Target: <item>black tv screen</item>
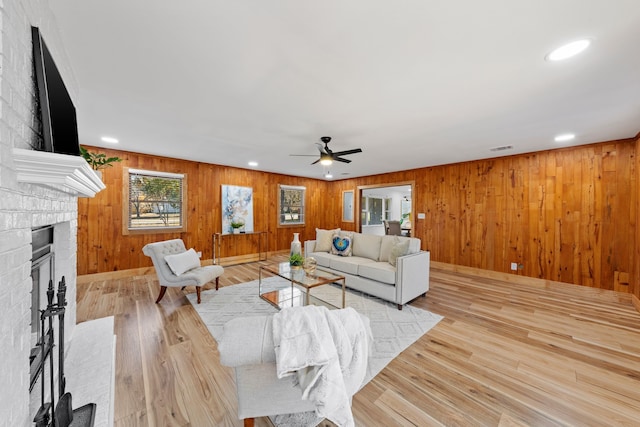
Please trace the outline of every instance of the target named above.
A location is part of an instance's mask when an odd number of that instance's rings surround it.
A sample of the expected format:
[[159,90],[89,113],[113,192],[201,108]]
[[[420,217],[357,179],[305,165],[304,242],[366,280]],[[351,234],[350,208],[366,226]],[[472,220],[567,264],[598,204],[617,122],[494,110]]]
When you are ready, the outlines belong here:
[[32,27],[33,50],[36,80],[39,96],[43,134],[44,151],[59,153],[63,154],[80,155],[76,114],[76,110],[52,56],[40,34],[38,28]]

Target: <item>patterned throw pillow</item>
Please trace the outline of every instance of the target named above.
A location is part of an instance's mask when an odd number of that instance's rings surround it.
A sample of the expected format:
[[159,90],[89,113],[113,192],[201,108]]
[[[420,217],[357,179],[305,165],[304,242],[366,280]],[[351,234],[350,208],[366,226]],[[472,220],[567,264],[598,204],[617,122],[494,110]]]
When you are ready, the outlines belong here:
[[397,237],[393,246],[392,246],[388,261],[391,265],[395,267],[397,262],[397,258],[408,254],[410,241],[409,240],[401,241]]
[[350,237],[338,234],[334,234],[332,240],[331,253],[336,255],[343,256],[351,256],[352,252],[352,241]]

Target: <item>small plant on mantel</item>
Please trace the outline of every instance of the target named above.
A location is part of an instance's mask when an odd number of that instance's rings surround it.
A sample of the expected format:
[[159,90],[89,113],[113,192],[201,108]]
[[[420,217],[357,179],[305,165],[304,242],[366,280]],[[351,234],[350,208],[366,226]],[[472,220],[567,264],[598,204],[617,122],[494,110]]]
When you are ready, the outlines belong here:
[[120,162],[123,160],[118,157],[108,157],[102,153],[96,153],[90,152],[84,148],[85,147],[80,146],[80,152],[81,156],[85,159],[92,169],[96,171],[103,169],[107,167],[112,167],[114,162]]

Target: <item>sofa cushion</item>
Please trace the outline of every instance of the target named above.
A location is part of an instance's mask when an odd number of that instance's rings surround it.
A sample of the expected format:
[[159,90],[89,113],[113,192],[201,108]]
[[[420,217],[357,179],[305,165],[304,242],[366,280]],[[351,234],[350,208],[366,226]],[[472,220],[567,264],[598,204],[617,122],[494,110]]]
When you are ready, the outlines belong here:
[[359,276],[365,278],[373,280],[392,285],[395,285],[396,275],[396,268],[392,266],[387,262],[374,262],[370,263],[366,263],[359,266]]
[[329,230],[320,229],[316,228],[316,239],[315,252],[331,252],[332,240],[334,234],[340,232],[340,228]]
[[353,255],[355,256],[367,258],[374,261],[378,261],[380,253],[380,249],[382,238],[382,236],[356,233],[353,239]]
[[339,234],[334,234],[332,240],[331,253],[335,255],[344,256],[352,256],[352,240],[350,237]]
[[189,250],[178,254],[168,255],[163,258],[167,263],[172,272],[177,276],[179,276],[189,270],[195,268],[200,267],[200,260],[197,254],[193,248],[190,248]]
[[355,275],[359,275],[359,268],[363,265],[374,262],[371,259],[353,256],[349,257],[342,257],[334,256],[330,262],[330,268],[335,270],[349,274]]
[[408,254],[409,250],[410,240],[400,240],[397,236],[395,241],[390,253],[388,260],[389,264],[396,267],[397,258]]
[[330,268],[330,264],[332,259],[336,257],[335,256],[329,253],[323,252],[314,252],[306,256],[314,257],[313,258],[317,261],[317,265],[323,267]]

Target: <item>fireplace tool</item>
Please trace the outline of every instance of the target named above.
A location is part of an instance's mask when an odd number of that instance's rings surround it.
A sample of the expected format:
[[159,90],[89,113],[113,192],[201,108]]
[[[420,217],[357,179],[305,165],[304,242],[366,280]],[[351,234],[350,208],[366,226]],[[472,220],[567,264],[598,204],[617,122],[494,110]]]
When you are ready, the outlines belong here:
[[[78,415],[75,426],[93,426],[94,422],[96,404],[91,403],[72,411],[71,394],[65,393],[66,383],[64,372],[64,322],[65,308],[67,304],[66,297],[66,283],[64,275],[58,285],[56,303],[53,302],[54,297],[53,280],[50,279],[47,294],[48,303],[46,309],[40,311],[41,315],[41,330],[45,330],[45,320],[48,320],[48,329],[41,341],[41,354],[43,354],[43,360],[41,366],[41,405],[34,419],[36,427],[68,427],[74,419],[74,415]],[[55,391],[53,349],[54,345],[53,317],[57,316],[59,321],[58,336],[58,392],[59,400],[56,406],[54,397]],[[51,402],[45,402],[45,382],[44,372],[46,364],[44,360],[47,356],[49,358],[50,378],[50,392]]]

